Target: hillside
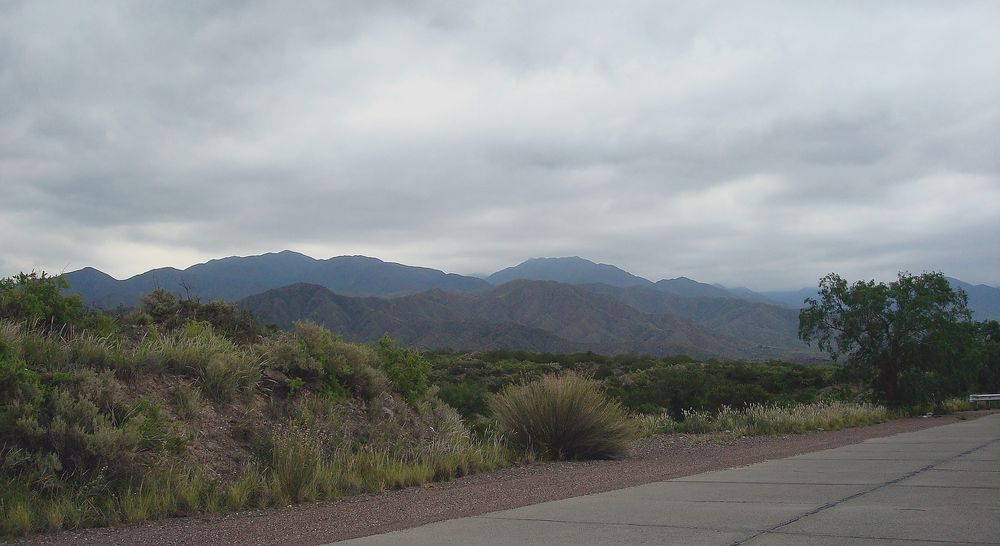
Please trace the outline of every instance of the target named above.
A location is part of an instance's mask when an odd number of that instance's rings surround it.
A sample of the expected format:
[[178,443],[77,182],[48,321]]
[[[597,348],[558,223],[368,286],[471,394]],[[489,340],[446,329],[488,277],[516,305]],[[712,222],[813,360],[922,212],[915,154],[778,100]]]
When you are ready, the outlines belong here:
[[546,281],[514,281],[494,289],[474,294],[458,294],[437,290],[394,298],[363,298],[338,295],[320,286],[300,284],[268,291],[242,300],[238,305],[260,316],[265,321],[287,328],[294,320],[308,319],[323,325],[353,341],[373,341],[386,332],[403,344],[431,349],[440,348],[479,350],[504,347],[530,350],[593,351],[605,354],[642,353],[657,355],[685,354],[702,358],[736,358],[753,360],[788,357],[796,353],[788,347],[763,347],[728,336],[687,318],[670,314],[645,313],[611,296],[581,287]]
[[233,301],[274,288],[305,282],[319,285],[342,294],[357,295],[397,295],[433,289],[472,291],[488,288],[489,284],[481,279],[448,273],[429,268],[408,266],[363,256],[343,256],[319,260],[288,250],[256,256],[223,258],[192,266],[186,269],[164,268],[149,271],[125,280],[117,280],[93,268],[87,268],[65,274],[72,290],[80,294],[88,304],[108,309],[120,306],[135,306],[141,295],[160,287],[179,295],[197,296],[204,300],[222,300]]
[[642,287],[618,288],[605,285],[584,285],[583,287],[594,292],[609,295],[636,309],[648,314],[670,314],[686,318],[724,335],[759,345],[807,349],[797,338],[798,311],[767,304],[733,298],[713,297],[685,297],[675,294]]

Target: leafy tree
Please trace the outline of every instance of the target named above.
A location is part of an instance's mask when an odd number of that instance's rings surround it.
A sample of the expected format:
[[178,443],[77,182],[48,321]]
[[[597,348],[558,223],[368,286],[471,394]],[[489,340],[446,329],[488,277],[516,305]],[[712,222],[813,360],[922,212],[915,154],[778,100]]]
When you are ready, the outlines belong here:
[[63,276],[50,276],[44,272],[40,273],[31,273],[20,273],[13,277],[0,279],[0,318],[12,319],[18,321],[38,321],[46,327],[58,327],[74,323],[82,316],[84,308],[83,302],[79,295],[64,296],[62,292],[69,287]]
[[878,398],[893,406],[924,402],[967,389],[976,379],[981,363],[975,327],[967,306],[967,295],[962,291],[953,291],[943,274],[934,272],[917,275],[900,273],[896,281],[887,284],[861,280],[852,284],[832,272],[819,281],[819,300],[809,298],[800,314],[799,337],[809,344],[814,342],[836,360],[840,359],[870,385]]
[[984,362],[980,374],[978,388],[983,393],[1000,393],[1000,322],[992,320],[978,323],[977,330],[983,343]]

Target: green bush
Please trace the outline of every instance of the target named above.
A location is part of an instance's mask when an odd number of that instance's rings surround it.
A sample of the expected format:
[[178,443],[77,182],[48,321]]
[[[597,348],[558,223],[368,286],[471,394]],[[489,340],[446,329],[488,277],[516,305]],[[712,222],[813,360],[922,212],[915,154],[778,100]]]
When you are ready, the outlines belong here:
[[276,335],[266,340],[263,345],[263,354],[270,367],[289,377],[285,382],[290,395],[304,385],[323,392],[332,399],[342,400],[354,395],[369,400],[389,390],[389,381],[377,366],[378,362],[375,353],[370,347],[344,342],[327,329],[308,321],[295,322],[293,331]]
[[428,377],[430,369],[430,364],[419,351],[407,349],[399,349],[386,333],[379,341],[378,356],[382,368],[398,392],[400,392],[407,401],[412,402],[421,397],[426,393],[429,387]]
[[0,319],[38,323],[42,328],[56,330],[64,326],[74,324],[83,313],[83,299],[78,295],[63,296],[62,291],[69,286],[62,276],[50,276],[43,272],[39,274],[34,272],[28,274],[21,273],[13,277],[0,279]]
[[610,458],[621,456],[625,453],[630,443],[638,434],[637,428],[622,406],[604,396],[597,381],[582,377],[573,372],[556,375],[549,375],[526,385],[508,387],[490,400],[490,407],[501,428],[517,446],[531,451],[542,457],[560,459]]

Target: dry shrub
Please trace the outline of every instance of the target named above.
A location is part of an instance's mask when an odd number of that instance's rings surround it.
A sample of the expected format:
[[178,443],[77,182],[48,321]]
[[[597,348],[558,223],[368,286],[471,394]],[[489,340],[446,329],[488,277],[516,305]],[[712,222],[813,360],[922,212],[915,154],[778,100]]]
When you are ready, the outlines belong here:
[[501,428],[517,446],[531,451],[543,458],[569,459],[612,458],[622,456],[639,432],[623,407],[605,396],[597,381],[571,373],[547,375],[529,384],[509,387],[491,399],[490,407]]

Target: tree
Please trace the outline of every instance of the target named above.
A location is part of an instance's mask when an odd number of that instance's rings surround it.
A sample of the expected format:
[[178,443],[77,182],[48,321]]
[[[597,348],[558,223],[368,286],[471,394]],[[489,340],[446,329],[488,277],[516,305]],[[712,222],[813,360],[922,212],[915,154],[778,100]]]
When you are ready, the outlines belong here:
[[72,324],[82,316],[85,307],[80,296],[75,294],[64,296],[62,291],[69,288],[67,281],[61,276],[50,276],[44,272],[40,273],[20,273],[13,277],[0,279],[0,317],[17,321],[37,321],[44,327],[60,327],[68,324]]
[[1000,393],[1000,322],[993,320],[977,323],[977,331],[983,344],[983,366],[980,372],[978,391],[985,393]]
[[799,337],[807,343],[817,345],[869,382],[876,397],[893,406],[925,402],[967,389],[976,381],[981,363],[975,325],[967,306],[967,295],[962,291],[953,291],[943,274],[934,272],[917,275],[900,273],[896,281],[887,284],[861,280],[851,285],[833,272],[819,281],[819,300],[808,298],[799,318]]

